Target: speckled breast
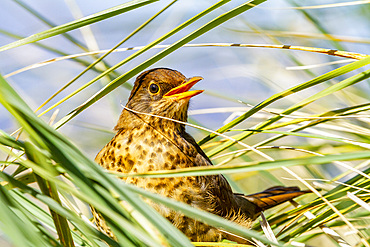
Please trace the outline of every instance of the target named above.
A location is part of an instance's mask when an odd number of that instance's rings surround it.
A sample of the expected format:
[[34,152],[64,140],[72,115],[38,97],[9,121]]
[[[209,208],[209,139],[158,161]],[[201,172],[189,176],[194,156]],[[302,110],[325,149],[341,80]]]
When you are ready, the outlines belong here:
[[[185,140],[178,131],[167,132],[164,128],[154,128],[149,125],[145,125],[139,128],[134,128],[129,130],[121,129],[116,135],[99,153],[95,159],[98,163],[108,170],[126,173],[144,173],[157,170],[165,170],[197,166],[202,156],[198,154],[196,148]],[[196,177],[147,178],[127,177],[129,178],[123,178],[127,183],[131,183],[148,190],[174,199],[211,212],[207,191],[207,186],[201,184]],[[169,220],[179,229],[183,232],[193,241],[217,241],[221,239],[221,233],[213,228],[177,213],[164,206],[153,203],[148,201],[156,210]],[[206,204],[208,208],[204,208]],[[205,163],[205,161],[199,163]]]

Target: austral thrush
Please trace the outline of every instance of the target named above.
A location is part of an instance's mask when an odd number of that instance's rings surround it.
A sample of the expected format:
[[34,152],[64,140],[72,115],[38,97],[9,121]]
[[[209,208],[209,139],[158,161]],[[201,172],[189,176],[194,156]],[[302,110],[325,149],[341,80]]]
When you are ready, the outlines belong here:
[[[185,131],[185,125],[168,119],[187,121],[187,112],[190,98],[202,92],[201,90],[187,91],[195,84],[203,78],[193,77],[188,79],[178,71],[164,68],[157,68],[142,73],[137,78],[126,107],[132,110],[123,109],[115,129],[118,133],[97,155],[96,162],[108,170],[126,173],[145,173],[150,171],[163,170],[212,165],[211,161],[197,144],[195,140]],[[134,177],[124,178],[125,181],[159,194],[169,197],[226,218],[246,227],[250,227],[252,221],[256,219],[262,211],[294,198],[305,193],[296,187],[273,187],[260,193],[250,195],[234,194],[226,179],[221,175],[212,175],[210,176],[155,178],[138,178]],[[223,233],[217,229],[173,211],[164,206],[149,202],[158,211],[193,241],[220,241],[223,237]],[[97,212],[94,213],[98,227],[103,231],[112,236],[111,232]],[[155,116],[161,116],[169,119],[160,118]]]

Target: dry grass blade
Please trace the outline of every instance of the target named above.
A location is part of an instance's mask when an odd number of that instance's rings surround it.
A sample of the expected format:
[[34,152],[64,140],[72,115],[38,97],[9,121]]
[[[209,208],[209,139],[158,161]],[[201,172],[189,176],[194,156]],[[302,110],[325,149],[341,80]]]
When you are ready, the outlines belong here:
[[[350,247],[350,245],[336,232],[327,226],[325,225],[321,225],[319,226],[321,230],[336,242],[337,242],[339,246],[344,247]],[[316,216],[309,211],[304,212],[304,216],[308,219],[314,219],[315,217]],[[296,207],[300,207],[300,205],[294,201],[292,199],[291,203]]]
[[285,8],[275,8],[267,7],[255,6],[253,7],[269,9],[282,10],[289,10],[293,9],[297,10],[316,9],[333,8],[350,6],[359,5],[365,5],[370,3],[370,1],[368,0],[360,0],[356,1],[344,2],[340,3],[326,4],[310,6],[293,7]]
[[[336,212],[341,219],[353,230],[356,231],[356,230],[351,223],[347,220],[343,214],[339,212],[331,202],[324,197],[314,188],[290,169],[286,167],[282,167],[284,170],[300,181],[305,185],[320,198],[335,212]],[[156,117],[165,119],[183,124],[194,127],[193,125],[180,121],[168,118],[161,116],[156,116]],[[147,115],[154,116],[154,115],[136,111],[128,108],[124,107],[126,110],[134,112],[134,113]],[[272,158],[267,155],[262,153],[264,157],[271,161],[275,161]],[[357,232],[361,237],[362,242],[366,241],[364,235],[363,237],[361,233],[357,231]],[[217,133],[204,128],[203,127],[195,126],[195,127],[200,128],[204,130],[210,131],[212,133]],[[220,135],[225,138],[230,139],[232,138],[219,133],[216,135]],[[256,149],[254,148],[250,150],[256,151]],[[242,143],[237,142],[240,144]],[[261,154],[260,152],[257,153]]]
[[[275,235],[274,234],[267,220],[262,211],[261,216],[262,221],[260,221],[260,224],[263,231],[265,235],[269,240],[273,242],[278,243],[278,242]],[[271,245],[272,247],[274,246],[272,245]]]
[[[108,245],[116,247],[157,246],[226,246],[230,247],[282,245],[303,246],[369,246],[370,184],[369,77],[369,30],[366,26],[370,0],[340,1],[303,3],[292,0],[279,5],[273,1],[257,0],[238,3],[230,0],[219,0],[213,3],[194,0],[184,1],[168,0],[165,5],[155,0],[130,0],[113,8],[106,2],[72,5],[72,10],[80,10],[75,21],[64,1],[48,4],[21,0],[3,1],[0,11],[5,20],[0,23],[0,40],[7,52],[0,52],[1,70],[5,72],[19,93],[9,90],[8,84],[0,78],[0,102],[6,106],[0,109],[0,195],[0,246],[73,246],[100,247]],[[216,166],[212,166],[134,174],[109,174],[89,159],[115,134],[111,128],[120,108],[118,103],[126,101],[131,78],[154,66],[173,68],[188,76],[199,75],[205,79],[200,86],[207,92],[191,101],[189,133],[199,141]],[[270,241],[262,234],[259,222],[249,230],[193,208],[120,182],[116,178],[131,176],[153,178],[207,175],[223,174],[237,193],[250,194],[274,185],[320,187],[321,191],[298,198],[300,206],[292,209],[290,204],[263,212],[272,230],[279,242]],[[224,241],[219,243],[192,243],[143,202],[142,198],[156,202],[187,216],[197,218],[234,236],[239,244]],[[99,232],[90,221],[89,208],[85,205],[93,205],[106,216],[117,237],[117,242]],[[36,118],[27,105],[43,107],[51,102],[47,118]],[[44,123],[50,118],[54,128],[65,126],[57,132]],[[20,127],[24,131],[16,138],[9,134]],[[351,27],[350,35],[340,35],[345,27]],[[89,34],[80,34],[78,28],[90,28]],[[49,111],[55,107],[61,110],[58,115]]]
[[[285,49],[302,51],[325,54],[327,55],[346,58],[359,60],[367,57],[370,55],[351,52],[320,48],[299,46],[287,45],[256,44],[248,44],[226,43],[200,43],[198,44],[186,44],[182,47],[233,47],[256,48],[264,48]],[[15,71],[5,75],[4,77],[7,78],[26,71],[37,68],[54,63],[59,61],[91,55],[105,54],[97,60],[83,71],[81,75],[112,52],[121,52],[135,50],[142,50],[145,46],[132,47],[124,48],[116,48],[125,42],[128,38],[126,38],[110,50],[105,50],[93,51],[65,56],[50,59],[34,64],[28,66]],[[155,45],[150,49],[162,49],[167,48],[171,45]],[[73,79],[74,82],[80,75]]]
[[365,209],[369,211],[370,211],[370,207],[368,203],[365,202],[358,197],[354,194],[354,193],[348,192],[347,193],[348,198],[349,198]]

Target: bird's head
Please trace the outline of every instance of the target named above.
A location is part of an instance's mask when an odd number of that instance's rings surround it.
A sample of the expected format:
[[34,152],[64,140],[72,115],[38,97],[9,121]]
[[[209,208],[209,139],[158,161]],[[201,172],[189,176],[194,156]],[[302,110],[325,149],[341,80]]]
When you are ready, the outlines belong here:
[[[128,101],[126,107],[135,111],[165,117],[182,121],[187,121],[187,114],[189,99],[194,96],[200,94],[204,90],[198,90],[190,91],[188,90],[203,78],[199,77],[186,78],[183,74],[175,70],[164,68],[158,68],[146,71],[139,75],[136,80]],[[127,117],[124,109],[120,119],[123,117]]]

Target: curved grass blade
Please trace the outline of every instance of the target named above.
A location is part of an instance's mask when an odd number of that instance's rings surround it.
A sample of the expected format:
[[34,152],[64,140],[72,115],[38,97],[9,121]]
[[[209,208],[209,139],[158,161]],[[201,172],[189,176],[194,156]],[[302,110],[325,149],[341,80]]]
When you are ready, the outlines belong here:
[[[64,98],[55,104],[44,111],[38,116],[41,116],[69,98],[75,95],[101,78],[115,70],[133,59],[138,56],[145,52],[164,40],[178,32],[184,28],[202,17],[207,14],[223,5],[231,0],[221,0],[221,1],[213,5],[190,19],[183,23],[179,26],[141,49],[107,70],[75,91],[75,92]],[[108,93],[131,78],[135,75],[139,73],[142,69],[137,69],[137,67],[132,70],[121,76],[120,83],[116,85],[101,97]],[[55,125],[60,127],[62,125],[63,119]],[[112,82],[104,87],[105,88],[112,84]],[[132,72],[132,75],[128,75],[129,72]],[[78,107],[80,108],[73,110],[76,111],[82,107]],[[69,115],[70,115],[74,112],[72,111]],[[115,81],[117,81],[118,77]],[[126,80],[123,82],[121,81]]]
[[193,176],[223,174],[239,173],[272,169],[277,169],[283,167],[306,165],[323,164],[330,163],[334,161],[342,161],[353,160],[370,159],[370,151],[363,151],[361,152],[356,152],[340,154],[335,154],[323,156],[318,156],[301,158],[291,159],[286,159],[271,161],[251,162],[247,162],[243,164],[233,165],[214,166],[185,168],[181,169],[171,170],[154,171],[146,173],[128,174],[111,172],[121,177],[153,177],[157,178],[168,177]]
[[[104,54],[104,55],[91,64],[82,72],[79,74],[83,74],[85,70],[89,69],[108,55],[113,52],[122,52],[127,51],[140,50],[144,48],[144,46],[129,47],[123,48],[117,48],[126,41],[136,33],[143,28],[152,20],[160,14],[167,8],[171,6],[166,6],[166,8],[161,11],[157,13],[147,21],[135,30],[111,49],[101,50],[79,53],[71,55],[63,55],[63,57],[59,57],[50,59],[35,63],[19,69],[8,74],[3,77],[7,78],[34,68],[39,68],[53,63],[70,59],[76,59],[80,57],[88,56],[92,56],[94,57],[99,54]],[[255,44],[218,43],[201,43],[197,44],[186,44],[182,47],[233,47],[267,48],[284,49],[304,51],[329,55],[334,56],[356,59],[359,60],[368,57],[369,55],[351,52],[343,51],[312,47],[284,45]],[[239,103],[240,101],[231,98],[224,95],[213,93],[216,96],[225,98]],[[171,45],[156,45],[150,48],[153,49],[161,49],[169,47]],[[349,63],[354,61],[352,60],[340,60]],[[169,3],[172,5],[174,2]]]
[[[342,67],[331,71],[325,74],[315,78],[309,81],[293,87],[283,91],[283,92],[276,94],[272,96],[266,100],[260,103],[244,114],[216,131],[220,133],[223,133],[251,116],[267,106],[280,99],[295,93],[311,87],[349,72],[362,67],[370,63],[370,57],[354,62],[350,64],[343,66]],[[201,145],[213,139],[217,135],[210,134],[197,143]]]
[[[340,75],[348,72],[358,67],[357,66],[361,65],[363,66],[370,62],[370,57],[353,63],[342,67],[336,70],[331,71],[325,74],[298,86],[291,89],[292,91],[287,90],[281,93],[276,94],[265,101],[256,106],[249,111],[245,113],[240,117],[227,124],[217,131],[222,133],[249,117],[261,109],[275,101],[292,93],[292,92],[296,92]],[[259,124],[255,129],[262,129],[281,119],[284,115],[288,115],[293,112],[301,108],[318,99],[349,86],[366,79],[370,77],[370,70],[366,71],[346,79],[325,89],[314,95],[293,106],[282,112],[282,115],[276,116],[271,118],[263,123]],[[210,156],[212,156],[220,152],[234,144],[236,142],[229,141],[212,150],[206,153]],[[251,133],[241,134],[237,140],[239,141],[244,139],[251,135]],[[207,137],[200,141],[200,143],[204,143],[212,138],[211,134]],[[356,67],[352,65],[358,63]]]
[[[24,247],[33,246],[43,246],[48,247],[57,244],[57,246],[61,246],[54,242],[53,244],[45,239],[39,234],[39,230],[35,222],[29,219],[28,213],[21,209],[14,200],[9,192],[2,186],[0,186],[0,198],[1,202],[0,209],[0,221],[4,224],[0,224],[0,228],[7,234],[15,245],[16,246]],[[23,237],[27,235],[27,238]]]
[[[62,136],[35,116],[29,107],[24,107],[24,102],[17,102],[17,98],[15,93],[4,80],[0,80],[1,85],[0,90],[0,100],[4,105],[23,125],[24,130],[30,134],[35,143],[39,148],[43,149],[51,155],[57,164],[63,168],[65,172],[80,190],[75,189],[55,178],[56,176],[52,170],[48,167],[39,166],[28,160],[18,160],[23,164],[34,169],[34,171],[45,179],[52,181],[61,189],[76,196],[86,202],[90,203],[105,215],[109,216],[110,226],[114,227],[115,233],[119,233],[123,230],[122,226],[129,227],[128,220],[124,220],[123,215],[135,218],[135,216],[127,213],[118,208],[118,202],[124,201],[138,212],[148,219],[154,225],[167,237],[169,242],[175,246],[192,246],[187,238],[176,229],[165,219],[159,216],[155,210],[148,206],[140,199],[138,195],[142,195],[150,199],[185,213],[187,216],[194,217],[209,224],[216,226],[246,237],[251,236],[264,242],[270,243],[265,237],[248,230],[224,219],[218,216],[198,210],[190,206],[143,190],[132,185],[126,184],[107,174],[95,163],[85,157],[81,152]],[[59,204],[44,195],[43,198],[44,202],[62,215],[66,215],[65,210],[63,211]],[[146,240],[142,236],[140,240]],[[70,215],[66,218],[72,219]],[[149,244],[154,245],[155,241]],[[33,135],[37,135],[36,139]],[[115,196],[112,196],[112,191]]]
[[[96,63],[97,64],[114,51],[121,45],[124,43],[141,30],[157,17],[176,2],[178,0],[174,0],[160,11],[150,18],[136,29],[132,32],[125,38],[112,48],[92,63],[88,65],[85,69],[76,76],[55,93],[51,96],[35,110],[37,111],[40,109],[53,99],[63,91],[67,88],[89,70],[95,67]],[[67,99],[77,94],[80,90],[77,90],[57,103],[52,107],[47,110],[51,109],[57,106],[63,102]],[[83,88],[87,87],[85,85]]]
[[[29,13],[31,14],[39,20],[41,21],[48,26],[52,28],[53,28],[58,25],[56,25],[43,16],[34,9],[30,7],[30,6],[19,0],[14,0],[17,4],[23,8]],[[63,36],[71,42],[83,50],[86,51],[88,50],[85,46],[72,36],[66,33],[62,33]]]
[[21,141],[17,140],[13,137],[7,134],[7,133],[0,129],[0,144],[19,150],[22,150],[24,146],[24,145]]
[[[50,210],[60,241],[61,245],[68,247],[75,247],[72,237],[71,232],[67,220],[56,212],[52,210]],[[43,193],[51,198],[60,204],[61,204],[57,190],[55,186],[52,182],[45,180],[41,177],[35,174],[37,183],[38,183],[39,187]],[[46,167],[51,166],[51,161],[46,157],[36,150],[36,148],[30,143],[26,141],[26,154],[29,159],[34,162],[38,164]]]
[[[57,129],[86,109],[94,103],[119,86],[140,72],[168,55],[178,49],[182,46],[230,19],[248,10],[261,3],[267,0],[253,0],[239,6],[217,17],[211,21],[189,34],[179,40],[170,46],[142,63],[114,80],[80,106],[74,110],[69,114],[54,125]],[[211,11],[218,6],[215,5],[193,18],[199,18],[203,15]],[[156,44],[157,40],[133,55],[141,53],[145,50],[149,49]],[[175,30],[184,28],[185,26],[182,25]],[[221,0],[220,5],[225,4]],[[129,61],[130,57],[123,61]],[[174,30],[170,32],[170,33],[174,33]],[[162,40],[163,36],[160,40]]]
[[[29,187],[24,186],[23,183],[18,182],[14,183],[17,180],[13,180],[10,176],[5,176],[5,174],[0,174],[3,179],[8,182],[10,188],[7,188],[10,192],[16,202],[26,211],[48,228],[55,232],[53,220],[50,215],[50,214],[45,211],[38,205],[30,199],[26,197],[27,191],[33,191],[33,196],[37,194],[36,190]],[[93,241],[89,242],[89,240],[93,240],[92,239],[90,234],[90,238],[85,238],[85,239],[76,233],[76,228],[75,231],[72,231],[73,237],[77,245],[90,246],[99,246]],[[89,232],[89,230],[85,229],[82,232],[79,228],[79,232],[84,233],[84,234]],[[21,188],[20,190],[16,190],[13,188]],[[26,191],[23,189],[26,188]],[[32,194],[28,195],[32,196]],[[54,241],[57,242],[57,240]]]
[[59,34],[62,34],[75,29],[112,17],[123,13],[143,6],[159,0],[134,0],[129,2],[128,2],[108,9],[85,17],[47,30],[30,36],[26,38],[22,39],[0,47],[0,52],[27,44],[42,40],[48,38],[55,36]]
[[332,141],[350,144],[362,147],[369,148],[370,148],[370,145],[366,143],[363,143],[348,139],[349,138],[344,138],[334,137],[321,135],[302,133],[291,132],[285,131],[276,131],[268,130],[248,129],[244,129],[246,130],[240,129],[241,130],[236,129],[231,131],[235,131],[248,132],[265,133],[269,133],[283,135],[288,136],[292,136],[303,137],[319,139]]
[[[324,117],[323,119],[318,119],[312,122],[310,122],[302,126],[295,128],[288,133],[296,132],[315,126],[319,124],[327,122],[332,119],[325,119],[325,117],[331,116],[344,116],[358,113],[359,112],[366,111],[370,109],[370,103],[366,103],[364,104],[358,105],[339,109],[326,112],[322,114],[314,115],[314,117]],[[266,127],[265,130],[268,130],[283,127],[289,124],[296,124],[305,121],[305,119],[294,119],[288,122],[280,123]],[[287,136],[287,135],[283,134],[279,134],[270,138],[268,138],[254,145],[254,147],[258,147],[263,146],[267,144]],[[236,155],[231,159],[229,161],[238,157],[244,157],[249,151],[246,150],[245,152],[241,152],[240,154]],[[237,139],[243,134],[239,134],[232,137],[233,139]]]
[[[370,189],[370,181],[361,175],[357,175],[344,183],[339,185],[330,191],[325,193],[324,197],[334,202],[340,200],[336,206],[343,214],[351,212],[355,209],[359,207],[359,205],[346,197],[347,192],[356,192],[359,188]],[[295,231],[290,230],[298,225],[297,224],[293,224],[285,229],[284,229],[283,233],[286,234],[285,240],[291,237],[295,237],[303,232],[316,226],[325,223],[338,217],[330,208],[325,211],[317,215],[316,218],[304,224],[304,228],[300,225]],[[317,207],[316,211],[319,212],[323,210],[326,205],[321,203],[323,203],[322,199],[319,198],[311,202],[298,208],[294,209],[284,213],[284,215],[289,215],[303,212],[310,209]],[[280,214],[280,216],[271,217],[270,222],[277,222],[282,220],[284,216]],[[359,193],[365,196],[365,201],[370,201],[370,199],[366,191]],[[363,172],[370,175],[370,167]],[[343,184],[350,185],[358,185],[354,187],[346,186]]]
[[[56,55],[67,56],[70,55],[58,49],[56,49],[50,46],[36,42],[32,44],[34,45],[49,52],[55,53]],[[0,33],[1,33],[11,38],[19,40],[20,39],[24,39],[25,37],[17,35],[11,32],[1,29],[0,28]],[[70,59],[84,66],[88,66],[89,64],[89,62],[77,57],[72,58]],[[13,72],[3,77],[7,78],[13,75],[15,73]]]
[[[62,167],[74,183],[85,195],[78,194],[88,203],[96,208],[105,215],[107,215],[112,227],[118,239],[126,239],[131,242],[139,239],[144,245],[159,246],[158,242],[149,236],[137,225],[137,221],[142,216],[149,220],[153,225],[157,227],[162,234],[166,235],[169,243],[179,246],[191,246],[190,242],[180,231],[173,227],[171,223],[158,214],[155,210],[142,201],[138,196],[128,191],[124,185],[111,176],[109,176],[95,163],[87,158],[65,138],[35,116],[31,109],[26,105],[9,85],[6,81],[0,78],[0,101],[13,115],[22,125],[24,129],[30,136],[33,143],[41,149],[49,152],[54,161]],[[29,164],[34,172],[46,179],[55,183],[59,186],[63,186],[56,177],[56,167],[50,165],[47,170],[43,166],[38,166],[27,160],[18,160],[22,163]],[[131,215],[119,203],[122,199],[134,208],[136,213]],[[64,187],[67,191],[72,190],[71,186],[64,184]],[[112,192],[119,195],[113,197]],[[130,223],[133,219],[135,223]],[[129,222],[126,218],[130,218]]]

